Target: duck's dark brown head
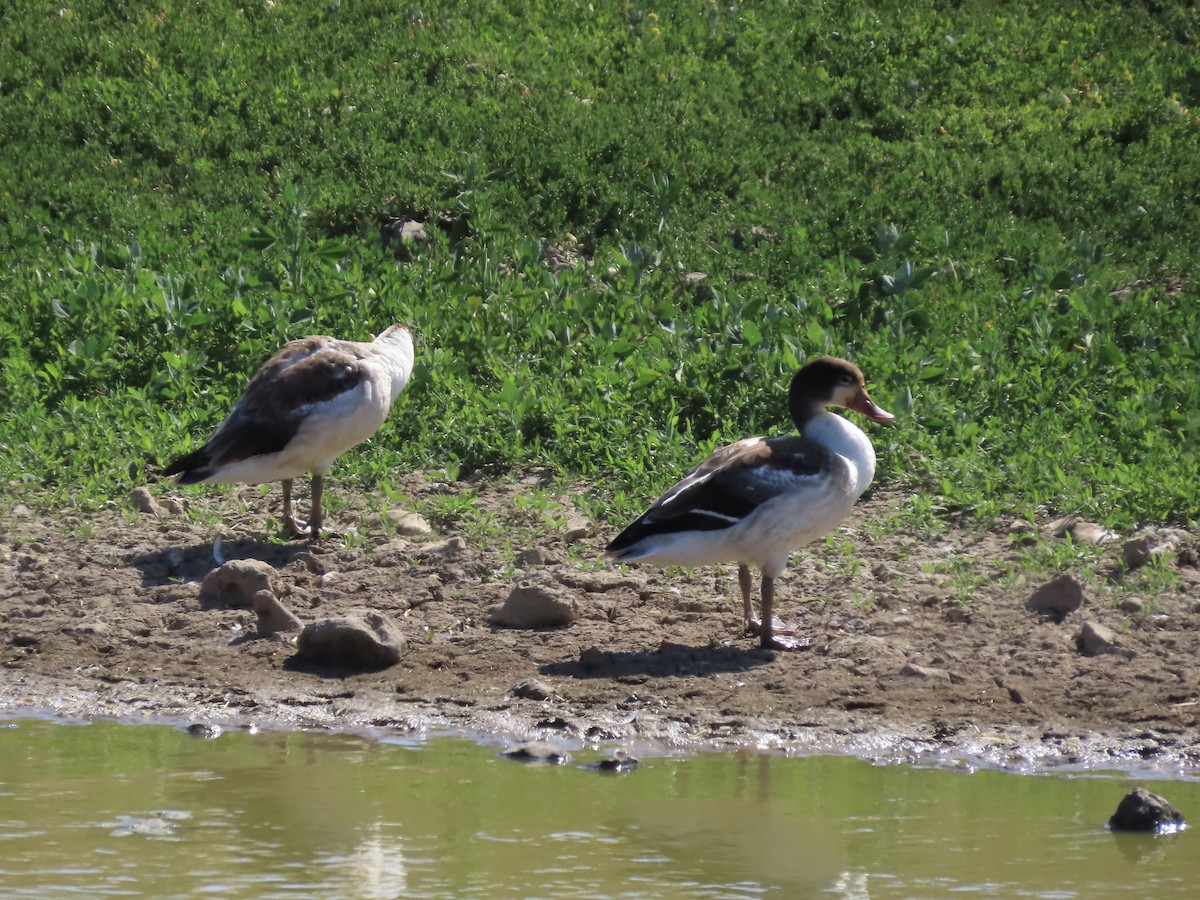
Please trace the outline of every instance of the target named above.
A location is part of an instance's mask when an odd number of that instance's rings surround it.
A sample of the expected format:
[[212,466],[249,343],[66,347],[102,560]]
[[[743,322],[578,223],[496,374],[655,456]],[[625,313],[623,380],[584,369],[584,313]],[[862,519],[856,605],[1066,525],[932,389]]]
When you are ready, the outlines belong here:
[[873,402],[866,390],[864,376],[858,367],[846,360],[830,356],[823,356],[808,362],[793,377],[789,392],[789,408],[797,428],[803,431],[805,424],[827,406],[837,406],[853,410],[875,421],[891,421],[894,416]]

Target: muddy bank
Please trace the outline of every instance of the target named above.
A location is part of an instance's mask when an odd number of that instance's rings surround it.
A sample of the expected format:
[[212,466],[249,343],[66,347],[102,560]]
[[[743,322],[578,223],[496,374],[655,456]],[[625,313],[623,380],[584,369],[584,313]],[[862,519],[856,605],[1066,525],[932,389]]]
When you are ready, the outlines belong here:
[[[19,505],[5,515],[0,561],[0,711],[267,727],[396,730],[463,729],[515,736],[673,747],[754,746],[793,752],[850,752],[875,759],[962,758],[968,762],[1033,769],[1063,764],[1171,769],[1200,767],[1200,580],[1191,536],[1177,534],[1162,561],[1127,572],[1120,560],[1124,540],[1077,547],[1042,521],[1027,535],[938,528],[936,535],[898,531],[904,496],[882,493],[865,500],[839,534],[796,558],[777,586],[777,612],[798,627],[808,647],[790,653],[761,651],[741,630],[735,567],[666,572],[652,568],[617,569],[599,560],[609,529],[581,522],[563,497],[519,509],[514,498],[532,484],[502,480],[447,484],[415,474],[402,485],[417,511],[447,510],[446,496],[462,498],[459,518],[430,515],[434,530],[424,535],[396,510],[356,508],[346,488],[330,524],[351,535],[312,547],[267,536],[264,518],[279,498],[254,491],[186,494],[193,517],[178,508],[138,513],[125,500],[106,513],[48,515]],[[399,664],[372,672],[314,664],[297,655],[294,633],[259,638],[253,611],[200,602],[200,582],[215,566],[213,536],[223,532],[220,557],[268,562],[275,595],[305,623],[370,609],[395,621],[408,645]],[[544,630],[493,626],[489,614],[521,583],[540,585],[578,610],[574,623]],[[1083,586],[1082,606],[1061,616],[1032,612],[1026,602],[1059,568]]]

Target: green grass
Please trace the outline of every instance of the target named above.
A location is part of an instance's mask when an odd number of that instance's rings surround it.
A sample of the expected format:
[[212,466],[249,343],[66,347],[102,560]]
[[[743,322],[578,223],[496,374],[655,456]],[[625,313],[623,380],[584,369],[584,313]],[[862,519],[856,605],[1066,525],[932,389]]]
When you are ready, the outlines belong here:
[[[11,496],[85,508],[110,502],[215,426],[257,365],[287,339],[315,331],[362,339],[401,319],[419,331],[419,363],[412,386],[374,442],[343,457],[335,474],[373,486],[406,469],[550,468],[597,484],[581,508],[620,523],[709,448],[747,434],[786,431],[785,380],[807,356],[830,351],[855,358],[896,425],[869,428],[880,454],[879,482],[915,489],[927,509],[984,520],[1051,507],[1117,526],[1195,519],[1199,499],[1200,315],[1193,248],[1200,244],[1199,12],[1180,4],[951,4],[439,3],[419,8],[372,2],[14,2],[0,33],[0,302],[0,474]],[[422,219],[434,241],[401,252],[381,246],[380,227],[392,216]],[[582,252],[580,267],[552,273],[543,262],[566,246]],[[708,277],[683,289],[689,271]]]

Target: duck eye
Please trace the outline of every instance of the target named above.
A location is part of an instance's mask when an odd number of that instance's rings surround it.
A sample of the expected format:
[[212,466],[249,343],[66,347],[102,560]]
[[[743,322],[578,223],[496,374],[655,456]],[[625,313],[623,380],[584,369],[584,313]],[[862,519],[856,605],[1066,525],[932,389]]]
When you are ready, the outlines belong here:
[[853,378],[847,373],[843,373],[839,378],[839,384],[845,386],[850,386],[853,382]]

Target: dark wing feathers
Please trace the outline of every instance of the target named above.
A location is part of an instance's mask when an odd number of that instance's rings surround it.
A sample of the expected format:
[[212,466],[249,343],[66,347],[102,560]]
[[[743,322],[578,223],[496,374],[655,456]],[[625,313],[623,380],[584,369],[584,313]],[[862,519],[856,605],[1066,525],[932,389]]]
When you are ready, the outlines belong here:
[[294,438],[303,420],[306,407],[332,398],[355,387],[365,377],[360,365],[361,356],[345,343],[327,337],[313,336],[289,343],[264,364],[252,379],[234,408],[202,447],[173,461],[164,471],[164,475],[180,475],[180,484],[197,483],[207,478],[219,467],[256,456],[279,452]]
[[653,534],[722,529],[735,524],[764,503],[796,486],[796,477],[814,476],[830,463],[833,455],[821,445],[802,437],[750,439],[722,448],[707,458],[655,501],[647,511],[608,545],[608,552],[618,552]]

